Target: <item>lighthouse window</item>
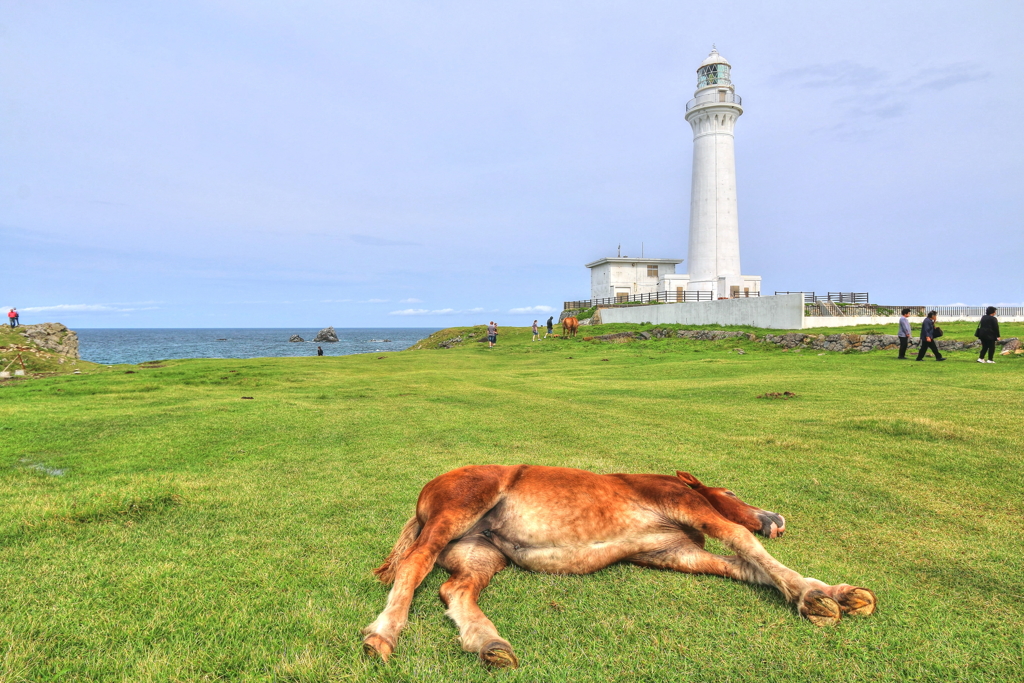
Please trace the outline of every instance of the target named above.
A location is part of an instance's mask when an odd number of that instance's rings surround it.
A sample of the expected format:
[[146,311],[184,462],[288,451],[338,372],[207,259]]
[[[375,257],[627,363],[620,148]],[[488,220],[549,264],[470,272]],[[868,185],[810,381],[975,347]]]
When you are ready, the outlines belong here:
[[723,64],[712,64],[700,68],[698,71],[698,88],[719,84],[730,84],[730,66]]

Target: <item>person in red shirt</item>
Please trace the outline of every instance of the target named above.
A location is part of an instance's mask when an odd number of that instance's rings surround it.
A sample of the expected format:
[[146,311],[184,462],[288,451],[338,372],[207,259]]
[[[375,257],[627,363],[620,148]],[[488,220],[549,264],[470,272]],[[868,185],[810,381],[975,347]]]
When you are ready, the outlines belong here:
[[18,324],[18,316],[17,312],[15,308],[11,308],[8,313],[9,323],[11,328],[15,328]]

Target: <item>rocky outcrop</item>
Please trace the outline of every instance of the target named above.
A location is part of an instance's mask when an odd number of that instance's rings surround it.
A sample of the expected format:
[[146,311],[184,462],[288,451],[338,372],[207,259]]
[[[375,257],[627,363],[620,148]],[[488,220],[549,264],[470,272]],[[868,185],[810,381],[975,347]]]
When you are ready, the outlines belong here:
[[[437,347],[440,348],[449,349],[463,342],[463,336],[458,336],[453,338],[448,339],[438,342]],[[479,340],[484,342],[484,339]]]
[[303,342],[305,341],[300,335],[296,334],[294,334],[289,338],[289,342]]
[[1010,338],[996,343],[1002,344],[1002,348],[1001,355],[1020,354],[1022,349],[1021,341],[1017,338]]
[[77,334],[60,323],[43,323],[34,325],[25,325],[18,328],[21,334],[38,347],[51,351],[63,356],[74,359],[80,359]]
[[322,329],[312,341],[316,343],[327,342],[334,343],[340,341],[332,325],[330,327]]

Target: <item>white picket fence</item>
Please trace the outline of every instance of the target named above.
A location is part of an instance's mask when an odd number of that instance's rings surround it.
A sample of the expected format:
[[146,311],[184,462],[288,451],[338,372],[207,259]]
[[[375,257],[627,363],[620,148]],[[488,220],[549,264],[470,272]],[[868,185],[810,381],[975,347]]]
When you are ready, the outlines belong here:
[[[985,314],[986,306],[937,306],[924,307],[928,310],[935,310],[939,317],[948,319],[953,318],[979,318]],[[996,315],[1001,318],[1020,317],[1024,316],[1024,307],[997,307]]]

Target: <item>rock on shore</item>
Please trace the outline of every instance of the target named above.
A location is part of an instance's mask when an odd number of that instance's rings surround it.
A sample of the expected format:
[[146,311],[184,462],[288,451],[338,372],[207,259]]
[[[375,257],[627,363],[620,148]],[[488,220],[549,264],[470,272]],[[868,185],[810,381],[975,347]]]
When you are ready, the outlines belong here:
[[339,339],[332,325],[330,327],[322,329],[312,341],[315,342],[338,342]]
[[39,324],[19,326],[20,333],[37,346],[69,358],[80,359],[77,334],[60,323],[43,323]]

